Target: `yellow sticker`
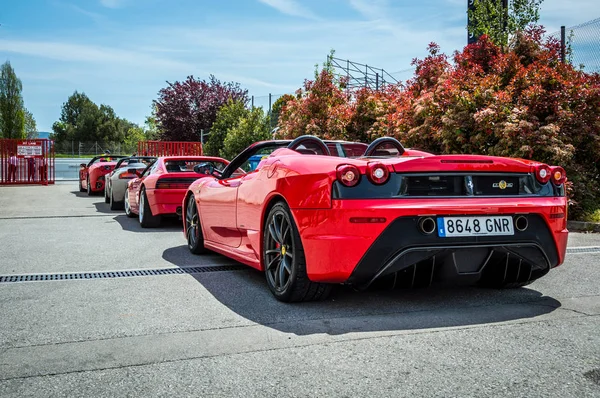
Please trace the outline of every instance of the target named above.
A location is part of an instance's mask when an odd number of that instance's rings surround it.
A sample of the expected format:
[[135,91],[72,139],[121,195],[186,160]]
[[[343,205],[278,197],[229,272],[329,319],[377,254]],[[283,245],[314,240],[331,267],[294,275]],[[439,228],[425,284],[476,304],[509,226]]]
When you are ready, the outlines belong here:
[[261,159],[262,160],[264,160],[268,158],[268,155],[264,155]]

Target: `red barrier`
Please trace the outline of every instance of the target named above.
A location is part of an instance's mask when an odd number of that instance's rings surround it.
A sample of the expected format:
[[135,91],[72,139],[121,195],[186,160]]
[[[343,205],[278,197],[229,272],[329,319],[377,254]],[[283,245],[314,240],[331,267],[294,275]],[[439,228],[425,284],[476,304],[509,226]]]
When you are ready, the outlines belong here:
[[138,144],[137,156],[154,156],[158,157],[165,156],[199,156],[203,154],[202,145],[200,142],[185,142],[163,141],[140,141]]
[[47,139],[24,140],[20,139],[0,139],[0,185],[36,184],[43,185],[54,184],[55,180],[55,166],[54,141]]

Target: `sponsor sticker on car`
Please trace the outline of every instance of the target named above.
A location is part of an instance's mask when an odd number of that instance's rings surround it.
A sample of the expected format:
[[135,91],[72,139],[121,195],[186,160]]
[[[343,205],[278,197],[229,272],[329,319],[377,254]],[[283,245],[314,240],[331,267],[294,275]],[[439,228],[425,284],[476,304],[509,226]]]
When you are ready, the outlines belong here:
[[438,236],[443,238],[448,237],[477,236],[491,236],[514,235],[514,228],[511,216],[484,216],[480,217],[437,217]]

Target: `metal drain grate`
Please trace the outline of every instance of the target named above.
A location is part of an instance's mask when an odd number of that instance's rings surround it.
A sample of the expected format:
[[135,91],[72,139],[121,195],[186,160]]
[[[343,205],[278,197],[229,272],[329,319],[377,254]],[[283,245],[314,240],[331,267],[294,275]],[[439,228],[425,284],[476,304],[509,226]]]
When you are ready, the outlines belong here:
[[567,248],[567,253],[569,254],[590,253],[600,253],[600,247],[575,247],[573,248]]
[[115,271],[72,273],[40,274],[11,275],[0,276],[0,283],[23,282],[52,281],[98,279],[123,278],[130,277],[168,275],[181,274],[189,274],[213,272],[234,271],[249,269],[249,267],[239,264],[233,265],[221,265],[215,266],[193,267],[172,268],[137,270]]

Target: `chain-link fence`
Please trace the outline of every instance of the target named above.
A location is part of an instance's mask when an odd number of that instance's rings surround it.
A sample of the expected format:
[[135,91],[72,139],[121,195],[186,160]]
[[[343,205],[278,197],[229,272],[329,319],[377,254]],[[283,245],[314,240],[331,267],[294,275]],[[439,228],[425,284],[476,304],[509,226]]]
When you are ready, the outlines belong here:
[[[567,59],[574,67],[581,68],[586,72],[592,73],[595,72],[600,73],[600,18],[595,19],[575,26],[565,28],[565,45],[567,52]],[[550,34],[560,40],[561,38],[561,31]]]
[[55,142],[55,154],[60,157],[82,157],[84,158],[91,157],[109,152],[114,155],[129,155],[137,151],[137,142],[130,144],[111,142],[103,142],[99,141],[91,142],[69,141]]

